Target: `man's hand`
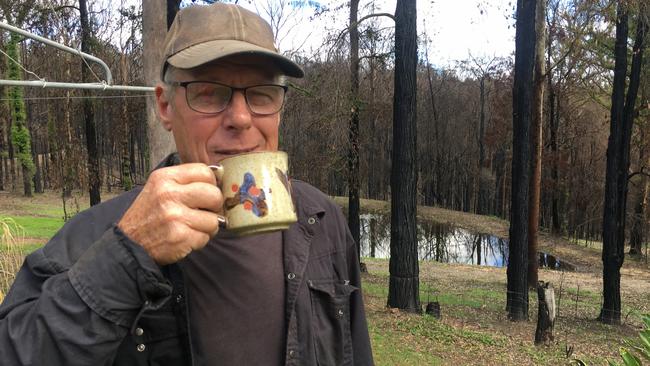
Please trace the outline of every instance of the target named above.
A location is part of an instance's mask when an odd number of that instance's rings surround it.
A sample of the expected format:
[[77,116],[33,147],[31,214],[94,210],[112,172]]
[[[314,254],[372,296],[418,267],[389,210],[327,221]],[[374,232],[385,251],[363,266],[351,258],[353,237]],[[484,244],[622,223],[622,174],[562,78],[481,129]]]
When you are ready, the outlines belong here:
[[143,189],[117,225],[131,240],[141,245],[158,264],[163,265],[174,263],[188,255],[191,251],[203,248],[219,228],[219,217],[217,213],[221,211],[223,204],[223,197],[220,190],[217,186],[214,174],[205,164],[193,163],[155,170],[148,179]]

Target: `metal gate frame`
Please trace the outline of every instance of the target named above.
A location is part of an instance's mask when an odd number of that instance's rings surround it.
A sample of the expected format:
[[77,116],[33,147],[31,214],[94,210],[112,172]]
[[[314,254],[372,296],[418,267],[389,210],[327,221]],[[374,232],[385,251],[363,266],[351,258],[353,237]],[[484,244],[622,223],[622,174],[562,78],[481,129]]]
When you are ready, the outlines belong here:
[[12,80],[0,79],[0,86],[22,86],[46,88],[73,89],[86,89],[108,91],[120,91],[151,92],[155,91],[154,87],[138,86],[112,85],[113,81],[112,74],[106,63],[101,59],[64,45],[54,41],[29,32],[0,21],[0,28],[5,29],[54,47],[75,55],[79,55],[84,59],[99,64],[103,69],[105,74],[106,80],[99,83],[79,83],[57,82],[51,82],[44,80]]

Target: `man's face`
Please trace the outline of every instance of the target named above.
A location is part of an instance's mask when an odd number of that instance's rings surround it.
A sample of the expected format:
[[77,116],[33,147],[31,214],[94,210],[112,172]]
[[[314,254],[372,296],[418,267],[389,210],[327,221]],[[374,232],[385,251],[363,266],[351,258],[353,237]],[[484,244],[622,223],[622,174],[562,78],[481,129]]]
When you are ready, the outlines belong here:
[[[252,113],[248,107],[242,91],[234,91],[230,102],[224,111],[214,114],[204,114],[193,110],[187,105],[185,88],[178,86],[170,93],[164,93],[160,85],[156,90],[158,108],[163,127],[173,133],[177,150],[183,163],[200,162],[210,165],[214,164],[229,156],[252,151],[274,151],[278,149],[279,112],[271,115],[260,115]],[[190,70],[174,70],[170,81],[181,82],[198,80],[218,82],[229,86],[241,88],[250,86],[275,83],[275,73],[262,67],[264,60],[250,57],[233,57],[225,61],[219,61]]]

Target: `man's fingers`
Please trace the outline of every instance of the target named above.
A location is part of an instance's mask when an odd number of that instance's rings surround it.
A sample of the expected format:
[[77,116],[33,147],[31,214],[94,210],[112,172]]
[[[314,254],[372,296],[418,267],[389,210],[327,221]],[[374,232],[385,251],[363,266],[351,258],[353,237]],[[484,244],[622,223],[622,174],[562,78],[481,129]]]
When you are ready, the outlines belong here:
[[180,198],[181,203],[190,208],[197,208],[209,210],[215,212],[221,212],[223,205],[223,198],[221,190],[215,186],[208,183],[198,182],[194,182],[179,187],[180,191]]
[[214,185],[216,185],[216,179],[214,174],[210,168],[206,165],[201,163],[189,163],[155,170],[154,174],[164,175],[179,184],[186,184],[194,182],[202,182]]
[[211,236],[218,231],[220,222],[219,215],[213,212],[205,210],[197,209],[186,209],[183,215],[184,217],[184,223],[189,227],[194,230],[202,232],[207,234]]

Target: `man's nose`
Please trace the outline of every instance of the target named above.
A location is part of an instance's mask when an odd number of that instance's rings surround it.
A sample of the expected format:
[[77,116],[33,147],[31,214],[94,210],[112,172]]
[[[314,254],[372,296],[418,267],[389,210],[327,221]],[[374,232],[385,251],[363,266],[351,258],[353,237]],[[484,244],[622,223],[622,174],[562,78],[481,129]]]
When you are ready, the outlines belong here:
[[227,112],[227,117],[224,122],[226,128],[232,129],[243,130],[250,128],[252,121],[252,116],[247,104],[243,90],[234,90],[229,104],[226,110]]

